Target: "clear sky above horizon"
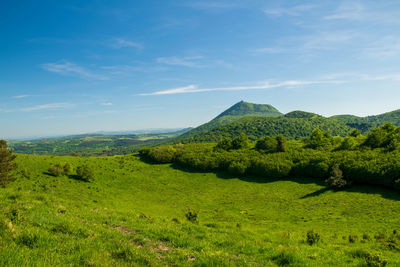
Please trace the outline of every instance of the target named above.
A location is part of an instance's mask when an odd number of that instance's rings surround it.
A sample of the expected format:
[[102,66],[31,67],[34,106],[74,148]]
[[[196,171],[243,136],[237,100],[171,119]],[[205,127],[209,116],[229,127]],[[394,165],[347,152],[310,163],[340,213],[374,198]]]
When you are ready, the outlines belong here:
[[239,100],[263,104],[271,104],[282,112],[304,110],[327,116],[338,114],[372,115],[400,109],[400,1],[308,1],[212,0],[62,1],[0,1],[0,41],[0,138],[14,138],[153,128],[171,128],[195,126],[208,121]]

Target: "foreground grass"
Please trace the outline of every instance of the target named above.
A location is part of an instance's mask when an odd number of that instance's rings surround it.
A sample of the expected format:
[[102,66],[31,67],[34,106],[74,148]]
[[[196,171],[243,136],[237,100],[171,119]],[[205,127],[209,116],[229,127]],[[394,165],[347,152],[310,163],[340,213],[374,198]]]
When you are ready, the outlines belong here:
[[[377,266],[387,260],[389,266],[400,265],[400,239],[396,231],[400,230],[400,194],[394,191],[364,186],[338,192],[328,190],[316,180],[306,179],[279,180],[233,177],[223,173],[199,173],[182,170],[169,165],[153,165],[141,161],[135,156],[91,158],[36,156],[18,155],[19,179],[4,189],[0,188],[0,266],[52,265],[147,265],[158,266],[172,265],[219,266],[230,265],[271,266],[324,266],[362,265]],[[75,167],[86,164],[95,168],[95,181],[90,183],[75,180],[73,176],[52,177],[45,173],[52,163],[68,162]],[[312,246],[306,242],[306,233],[310,230],[320,234],[321,240]],[[198,222],[189,222],[185,216],[189,209],[198,213]]]

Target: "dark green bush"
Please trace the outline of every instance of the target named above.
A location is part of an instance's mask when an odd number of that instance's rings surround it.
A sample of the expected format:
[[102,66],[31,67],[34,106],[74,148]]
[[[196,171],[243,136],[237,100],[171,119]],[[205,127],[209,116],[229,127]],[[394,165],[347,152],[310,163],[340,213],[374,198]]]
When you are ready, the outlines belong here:
[[320,239],[320,235],[312,230],[311,230],[307,232],[306,237],[306,241],[309,245],[313,245],[319,242],[321,238]]
[[243,175],[245,174],[249,164],[248,162],[238,161],[235,161],[231,162],[228,168],[228,172],[235,175]]
[[198,221],[198,216],[197,212],[190,210],[189,211],[188,210],[186,214],[185,212],[185,217],[186,217],[188,221],[195,223],[199,222]]
[[72,166],[67,162],[63,163],[58,163],[54,165],[50,166],[50,167],[48,170],[49,174],[56,177],[58,176],[65,175],[69,174],[72,170]]
[[343,172],[340,169],[338,164],[334,165],[331,172],[331,176],[326,180],[325,181],[327,185],[328,186],[335,189],[339,189],[344,187],[347,185],[347,181],[345,180],[343,176]]
[[76,169],[77,175],[77,177],[81,180],[88,182],[93,181],[94,179],[94,174],[92,169],[86,165],[82,165],[84,166],[80,166]]
[[257,141],[255,147],[256,149],[264,152],[271,153],[277,152],[277,149],[278,143],[276,139],[268,136],[262,138]]
[[149,158],[159,163],[173,163],[176,155],[176,149],[171,146],[162,146],[150,150],[150,151],[148,154]]

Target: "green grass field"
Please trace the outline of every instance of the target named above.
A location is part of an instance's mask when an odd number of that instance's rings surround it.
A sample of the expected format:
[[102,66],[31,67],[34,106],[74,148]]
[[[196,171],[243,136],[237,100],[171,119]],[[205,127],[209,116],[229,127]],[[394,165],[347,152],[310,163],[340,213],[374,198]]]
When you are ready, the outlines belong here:
[[[175,266],[337,266],[380,266],[386,259],[388,266],[400,266],[400,236],[395,232],[400,230],[400,194],[395,191],[365,186],[354,186],[344,191],[336,192],[327,189],[319,181],[310,179],[272,180],[254,178],[232,177],[225,173],[203,173],[186,171],[170,165],[156,165],[143,162],[136,156],[99,157],[95,158],[18,155],[18,179],[5,188],[0,188],[0,266],[46,266],[69,265],[104,266]],[[68,162],[74,167],[85,164],[95,168],[95,180],[89,183],[77,180],[72,176],[51,177],[47,173],[50,164]],[[306,233],[311,230],[319,234],[322,239],[313,245],[307,244]],[[190,209],[198,214],[197,222],[191,222],[185,216]]]

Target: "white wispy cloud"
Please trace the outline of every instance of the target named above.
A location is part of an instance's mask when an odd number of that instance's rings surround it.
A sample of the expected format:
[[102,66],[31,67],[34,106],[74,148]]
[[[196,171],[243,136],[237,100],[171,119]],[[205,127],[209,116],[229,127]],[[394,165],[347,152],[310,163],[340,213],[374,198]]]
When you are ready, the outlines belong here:
[[33,95],[24,94],[26,95],[21,95],[13,96],[12,98],[16,99],[20,99],[30,97]]
[[359,2],[355,1],[346,1],[341,3],[335,12],[331,14],[324,17],[324,19],[329,20],[364,20],[366,16],[365,9],[363,5]]
[[156,62],[162,64],[176,66],[195,67],[203,67],[205,66],[198,61],[204,58],[201,56],[183,57],[179,57],[173,56],[171,57],[160,57],[156,59]]
[[[259,48],[250,51],[257,54],[274,54],[297,53],[301,54],[312,51],[319,50],[332,50],[339,49],[345,46],[348,50],[349,45],[351,45],[354,40],[362,38],[362,34],[354,31],[333,31],[329,32],[318,32],[308,35],[295,37],[291,37],[287,39],[278,40],[279,45],[275,46]],[[291,45],[295,42],[295,46]]]
[[264,13],[270,16],[277,16],[275,17],[284,16],[299,16],[308,11],[317,7],[316,5],[308,4],[304,4],[302,5],[298,5],[290,7],[286,7],[270,8],[264,9]]
[[241,1],[234,0],[226,1],[187,1],[185,0],[182,5],[196,9],[211,10],[223,10],[241,7],[243,6],[243,0]]
[[110,106],[114,105],[110,102],[105,102],[100,104],[103,106]]
[[50,63],[42,64],[41,67],[47,71],[56,73],[64,75],[70,75],[88,79],[105,80],[109,80],[109,77],[101,73],[96,73],[88,70],[76,64],[69,62],[63,62],[61,63]]
[[400,23],[400,12],[399,10],[400,6],[398,1],[384,1],[380,2],[378,1],[374,4],[366,5],[365,2],[359,1],[343,1],[334,12],[330,14],[323,17],[323,19],[328,20],[344,20],[351,21],[368,22],[388,24],[396,24]]
[[116,49],[119,49],[128,47],[135,48],[139,50],[142,50],[144,47],[142,43],[137,42],[133,41],[123,38],[117,38],[113,39],[113,40],[111,44],[111,48],[112,47]]
[[38,105],[30,107],[24,108],[20,111],[28,112],[32,111],[47,110],[58,110],[71,108],[75,106],[75,104],[69,103],[50,103],[48,104]]
[[377,59],[383,59],[398,58],[399,55],[400,57],[400,38],[399,36],[395,36],[391,35],[393,36],[385,36],[379,39],[368,44],[368,46],[362,50],[363,54],[363,55]]
[[187,93],[195,93],[217,91],[232,91],[255,90],[261,90],[277,88],[282,87],[289,87],[287,88],[318,84],[327,83],[337,83],[342,81],[331,80],[321,81],[310,81],[292,80],[288,80],[290,81],[285,81],[277,83],[272,84],[268,82],[259,85],[243,86],[224,87],[208,88],[199,88],[195,85],[191,85],[184,87],[175,88],[166,90],[158,91],[151,93],[144,93],[139,95],[145,96],[160,95],[182,94]]

